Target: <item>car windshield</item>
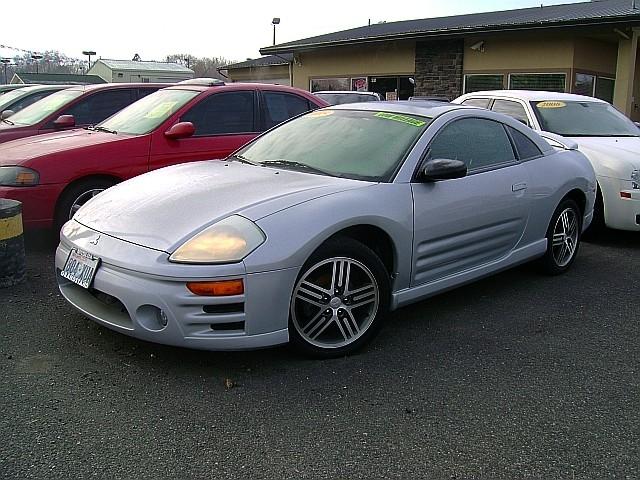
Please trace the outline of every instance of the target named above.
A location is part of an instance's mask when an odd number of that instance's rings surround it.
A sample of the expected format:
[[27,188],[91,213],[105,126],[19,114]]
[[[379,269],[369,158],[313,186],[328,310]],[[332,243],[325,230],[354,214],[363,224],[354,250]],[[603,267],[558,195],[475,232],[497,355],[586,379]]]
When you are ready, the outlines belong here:
[[360,94],[356,93],[318,93],[316,95],[329,103],[329,104],[334,105],[342,104],[363,102],[378,101],[377,97],[373,95]]
[[28,93],[28,89],[26,92],[24,89],[16,89],[11,91],[10,91],[3,95],[0,99],[0,112],[4,111],[8,105],[12,103],[16,100]]
[[532,102],[532,106],[541,125],[542,130],[570,137],[610,137],[614,136],[631,137],[640,136],[638,129],[630,120],[610,105],[606,103],[587,101],[557,101],[540,101]]
[[134,103],[99,124],[100,127],[120,133],[132,134],[137,135],[149,133],[156,128],[190,100],[201,93],[201,91],[177,89],[164,89],[153,93]]
[[266,166],[272,166],[353,179],[372,181],[389,181],[394,172],[432,120],[426,117],[385,112],[325,109],[309,113],[272,130],[238,152],[239,159]]
[[85,90],[75,89],[69,89],[60,91],[52,94],[30,105],[22,110],[11,116],[11,122],[20,125],[34,125],[44,119],[52,113],[68,104],[83,94]]

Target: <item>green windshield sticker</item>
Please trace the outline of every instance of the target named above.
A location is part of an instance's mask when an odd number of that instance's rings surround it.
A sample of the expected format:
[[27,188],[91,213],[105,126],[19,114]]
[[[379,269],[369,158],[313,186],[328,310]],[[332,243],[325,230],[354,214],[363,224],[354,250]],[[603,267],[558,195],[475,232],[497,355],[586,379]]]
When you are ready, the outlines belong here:
[[374,116],[378,118],[382,118],[399,122],[411,125],[416,127],[420,127],[425,126],[426,122],[408,116],[397,114],[390,113],[386,112],[377,112]]

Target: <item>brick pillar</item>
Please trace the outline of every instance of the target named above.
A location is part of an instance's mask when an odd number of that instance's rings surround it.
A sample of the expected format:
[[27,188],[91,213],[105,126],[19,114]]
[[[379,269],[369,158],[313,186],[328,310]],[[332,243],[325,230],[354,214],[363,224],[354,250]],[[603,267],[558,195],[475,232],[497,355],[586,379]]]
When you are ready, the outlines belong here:
[[444,96],[452,100],[462,94],[463,57],[464,53],[464,40],[441,40],[416,42],[415,67],[415,86],[414,95]]

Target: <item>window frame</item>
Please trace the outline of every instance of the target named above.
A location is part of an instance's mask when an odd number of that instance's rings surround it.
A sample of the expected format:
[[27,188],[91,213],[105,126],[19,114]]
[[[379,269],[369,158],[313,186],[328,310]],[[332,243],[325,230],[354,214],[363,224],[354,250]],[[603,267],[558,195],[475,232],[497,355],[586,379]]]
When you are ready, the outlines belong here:
[[464,178],[474,175],[522,164],[516,147],[513,139],[509,133],[507,125],[500,121],[482,116],[470,115],[453,118],[448,121],[438,129],[429,142],[417,163],[417,166],[412,176],[411,183],[425,183],[418,180],[420,170],[422,169],[425,162],[429,160],[432,145],[442,131],[452,124],[461,120],[476,119],[497,123],[501,126],[511,147],[514,157],[514,161],[505,162],[484,167],[468,170],[467,174]]
[[465,73],[463,76],[463,80],[462,91],[464,95],[468,93],[472,94],[477,91],[471,92],[467,92],[467,77],[474,76],[487,76],[498,77],[498,76],[502,77],[502,84],[499,89],[505,89],[505,73]]
[[[292,118],[296,118],[318,108],[320,108],[314,104],[306,97],[297,93],[286,91],[266,89],[264,90],[260,90],[258,96],[258,105],[257,107],[260,132],[266,132],[279,125],[281,125]],[[268,128],[266,127],[267,119],[267,104],[265,96],[266,93],[275,93],[295,96],[307,102],[307,110],[287,119],[279,124],[274,125]]]
[[[199,105],[218,95],[226,95],[243,92],[250,92],[253,96],[253,116],[252,114],[254,131],[250,131],[227,133],[219,133],[207,135],[197,135],[196,133],[188,139],[194,139],[220,137],[247,135],[252,135],[261,133],[263,131],[258,129],[260,126],[260,117],[258,113],[259,109],[259,98],[255,89],[237,89],[239,90],[223,91],[216,91],[204,97],[199,101],[192,105],[185,111],[180,114],[178,118],[178,122],[184,122],[183,117]],[[194,99],[198,98],[197,95]]]
[[[511,86],[512,76],[515,75],[529,75],[533,76],[550,75],[560,75],[564,76],[564,84],[563,91],[558,93],[567,93],[567,84],[569,75],[565,72],[558,71],[542,72],[523,72],[509,72],[507,80],[507,90],[517,90]],[[539,90],[534,90],[524,89],[530,91],[541,91]]]

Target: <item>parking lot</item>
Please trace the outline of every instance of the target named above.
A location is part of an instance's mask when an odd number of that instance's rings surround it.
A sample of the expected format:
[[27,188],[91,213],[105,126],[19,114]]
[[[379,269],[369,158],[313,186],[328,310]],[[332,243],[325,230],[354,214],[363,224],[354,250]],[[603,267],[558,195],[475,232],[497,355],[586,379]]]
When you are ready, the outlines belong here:
[[326,361],[302,359],[285,348],[249,352],[219,353],[186,350],[145,343],[110,331],[74,312],[58,294],[53,275],[53,246],[28,237],[28,282],[18,287],[0,290],[1,372],[0,472],[3,478],[398,478],[494,479],[537,478],[552,479],[637,478],[640,474],[640,360],[638,302],[640,238],[636,235],[610,232],[586,244],[568,275],[546,278],[528,265],[394,312],[374,344],[355,357]]

